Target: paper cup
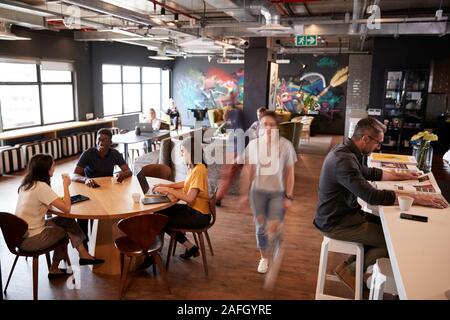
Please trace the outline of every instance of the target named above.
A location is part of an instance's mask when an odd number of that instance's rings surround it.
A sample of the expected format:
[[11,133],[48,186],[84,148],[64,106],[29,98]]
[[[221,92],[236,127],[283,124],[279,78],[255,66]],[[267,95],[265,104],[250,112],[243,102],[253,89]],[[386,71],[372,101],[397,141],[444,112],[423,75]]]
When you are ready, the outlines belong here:
[[141,196],[141,194],[139,193],[133,193],[132,196],[132,198],[135,203],[139,203]]
[[413,203],[414,199],[414,198],[407,196],[399,196],[398,199],[399,204],[401,211],[408,211],[411,207]]
[[119,182],[117,177],[115,176],[114,175],[111,179],[112,183],[114,184],[118,184]]

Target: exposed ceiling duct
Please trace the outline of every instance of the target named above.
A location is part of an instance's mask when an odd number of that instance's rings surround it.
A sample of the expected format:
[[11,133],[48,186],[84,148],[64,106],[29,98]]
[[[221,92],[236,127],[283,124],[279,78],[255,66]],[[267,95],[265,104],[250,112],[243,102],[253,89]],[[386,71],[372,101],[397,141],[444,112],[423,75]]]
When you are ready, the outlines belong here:
[[214,7],[224,12],[230,16],[234,19],[240,22],[246,22],[257,21],[257,18],[251,14],[250,10],[246,8],[243,4],[245,4],[245,1],[218,0],[217,0],[205,0],[205,2]]
[[262,35],[270,35],[289,32],[291,32],[294,30],[290,27],[280,25],[280,17],[277,13],[273,13],[270,11],[272,7],[267,8],[262,5],[260,9],[261,14],[264,18],[265,24],[259,27],[254,28],[252,27],[248,28],[248,30]]

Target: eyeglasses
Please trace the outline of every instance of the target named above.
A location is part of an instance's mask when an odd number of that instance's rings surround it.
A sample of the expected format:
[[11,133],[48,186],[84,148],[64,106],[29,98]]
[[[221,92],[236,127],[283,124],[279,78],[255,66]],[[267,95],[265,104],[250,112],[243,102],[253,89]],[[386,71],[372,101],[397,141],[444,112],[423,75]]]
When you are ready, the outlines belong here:
[[369,135],[368,136],[369,138],[377,143],[378,146],[381,147],[383,142],[384,141],[378,141],[378,140],[374,138]]

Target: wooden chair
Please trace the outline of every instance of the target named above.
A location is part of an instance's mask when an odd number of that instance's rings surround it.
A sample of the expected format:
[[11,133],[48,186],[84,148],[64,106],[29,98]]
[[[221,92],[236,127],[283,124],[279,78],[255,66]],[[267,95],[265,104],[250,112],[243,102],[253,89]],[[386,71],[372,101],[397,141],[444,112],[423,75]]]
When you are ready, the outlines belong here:
[[192,232],[196,245],[201,248],[201,252],[205,274],[208,275],[208,270],[206,256],[206,250],[203,235],[205,236],[212,256],[214,255],[213,249],[211,243],[209,236],[208,231],[214,224],[216,220],[216,196],[217,188],[212,194],[209,199],[209,205],[212,217],[210,223],[207,227],[200,229],[173,228],[169,228],[169,232],[171,236],[170,242],[167,255],[166,265],[166,269],[169,269],[170,258],[171,254],[175,255],[176,246],[175,235],[177,232],[181,232],[185,233]]
[[119,299],[123,298],[125,291],[128,273],[133,258],[141,256],[149,256],[153,257],[154,267],[153,271],[156,275],[155,263],[158,267],[161,275],[167,287],[169,293],[171,293],[167,280],[166,273],[159,253],[163,244],[163,236],[162,232],[168,221],[168,217],[160,214],[143,214],[120,220],[117,225],[120,230],[127,235],[115,240],[115,245],[120,252],[121,258],[121,279],[119,295]]
[[162,164],[149,164],[142,167],[141,172],[144,176],[149,177],[159,178],[162,179],[169,180],[172,172],[171,168],[169,166]]
[[[24,235],[28,228],[28,224],[22,219],[10,213],[0,212],[0,226],[6,243],[10,252],[16,256],[8,278],[4,291],[5,295],[18,259],[20,256],[33,258],[33,300],[38,300],[38,278],[39,256],[45,254],[49,271],[51,264],[50,261],[50,256],[49,252],[61,246],[67,248],[68,240],[66,237],[57,243],[43,250],[30,252],[21,250],[17,247],[21,244]],[[70,266],[70,260],[65,249],[66,255],[65,261]]]

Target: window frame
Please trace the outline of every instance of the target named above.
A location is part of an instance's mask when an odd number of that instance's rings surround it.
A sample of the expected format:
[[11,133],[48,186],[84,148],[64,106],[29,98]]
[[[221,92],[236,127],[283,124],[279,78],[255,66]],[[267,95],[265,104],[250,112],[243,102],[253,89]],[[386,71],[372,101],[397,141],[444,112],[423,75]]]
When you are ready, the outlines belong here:
[[[71,75],[71,82],[42,82],[41,71],[41,63],[39,62],[28,63],[23,61],[17,60],[12,61],[8,59],[2,60],[0,57],[0,62],[8,63],[29,64],[34,64],[36,71],[36,82],[4,82],[0,81],[0,85],[4,85],[6,86],[10,85],[25,86],[38,86],[38,95],[40,119],[40,124],[28,126],[24,126],[4,129],[3,120],[0,123],[0,132],[3,132],[43,126],[57,124],[72,122],[76,121],[76,101],[75,80],[74,71],[70,71]],[[72,111],[73,119],[66,121],[61,121],[44,124],[44,114],[42,86],[45,85],[72,85]],[[0,117],[2,117],[1,108],[1,102],[0,105]]]
[[[159,67],[147,66],[125,65],[118,64],[104,63],[101,68],[102,72],[101,76],[102,96],[102,100],[103,116],[122,116],[142,113],[144,109],[144,85],[155,84],[159,85],[159,89],[160,93],[159,100],[160,109],[162,112],[163,89],[162,74],[163,70],[169,70],[169,96],[171,96],[171,80],[172,74],[171,69],[166,69]],[[120,84],[121,88],[121,99],[122,104],[121,113],[112,113],[110,114],[105,112],[105,107],[104,103],[105,101],[103,95],[104,90],[104,86],[109,84]],[[140,110],[136,111],[125,112],[125,108],[124,85],[128,84],[138,84],[140,89]],[[120,82],[105,82],[103,78],[103,65],[118,66],[120,67],[120,76],[121,74]],[[124,67],[138,67],[140,77],[139,82],[124,82]],[[144,82],[144,68],[152,68],[159,69],[160,77],[160,82]]]

